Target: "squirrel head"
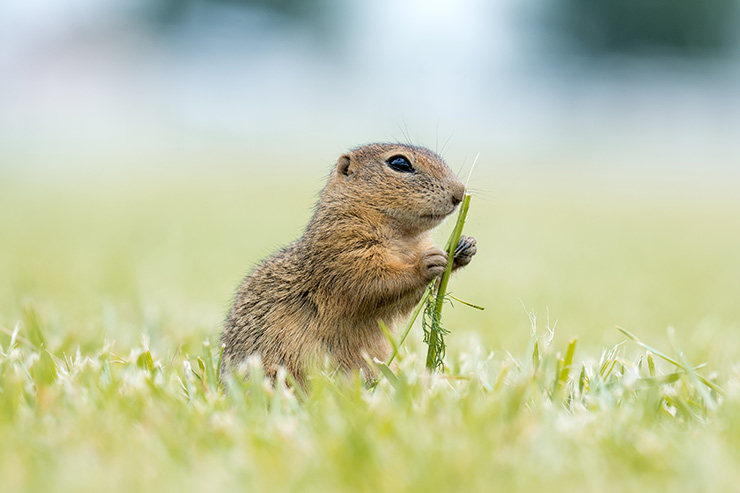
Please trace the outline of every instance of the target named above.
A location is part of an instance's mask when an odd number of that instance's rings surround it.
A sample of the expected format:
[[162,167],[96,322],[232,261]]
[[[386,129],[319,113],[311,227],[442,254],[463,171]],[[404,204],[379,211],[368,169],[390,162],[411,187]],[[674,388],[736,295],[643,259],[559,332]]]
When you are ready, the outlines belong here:
[[410,232],[421,232],[434,228],[453,212],[464,197],[465,187],[440,156],[425,148],[405,144],[377,143],[355,148],[341,156],[331,174],[325,192],[329,192],[333,198],[341,200],[345,207],[350,205],[357,210],[372,210],[385,215],[392,226]]

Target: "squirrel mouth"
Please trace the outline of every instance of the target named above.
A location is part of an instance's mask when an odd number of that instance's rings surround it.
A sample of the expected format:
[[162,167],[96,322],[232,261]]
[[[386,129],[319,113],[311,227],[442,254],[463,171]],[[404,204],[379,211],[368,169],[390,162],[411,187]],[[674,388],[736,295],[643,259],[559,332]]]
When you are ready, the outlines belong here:
[[424,219],[432,221],[441,221],[454,211],[454,209],[450,211],[445,213],[437,214],[429,214],[420,216]]

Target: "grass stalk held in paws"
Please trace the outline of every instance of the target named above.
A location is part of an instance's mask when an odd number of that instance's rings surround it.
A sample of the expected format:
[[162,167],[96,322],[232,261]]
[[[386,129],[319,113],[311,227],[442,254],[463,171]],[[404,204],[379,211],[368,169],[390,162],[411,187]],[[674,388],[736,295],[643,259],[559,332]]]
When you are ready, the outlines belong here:
[[[436,280],[430,282],[424,294],[412,313],[397,343],[392,344],[393,348],[391,355],[385,364],[386,368],[390,366],[398,354],[398,348],[402,346],[419,314],[424,310],[424,314],[422,318],[424,330],[424,342],[429,345],[426,368],[432,369],[441,367],[446,348],[443,336],[448,333],[441,325],[441,314],[446,294],[446,290],[454,260],[454,252],[459,242],[469,207],[471,195],[466,193],[460,208],[457,221],[445,247],[448,257],[446,268],[438,284]],[[476,308],[481,308],[474,305],[470,305]]]
[[447,286],[454,262],[454,254],[460,239],[470,203],[471,195],[466,193],[460,208],[456,224],[445,247],[448,257],[446,268],[439,281],[435,298],[431,296],[426,298],[424,315],[422,320],[424,331],[424,341],[428,346],[426,361],[426,366],[429,370],[442,369],[446,347],[444,338],[449,332],[443,328],[441,322],[442,310],[447,293]]

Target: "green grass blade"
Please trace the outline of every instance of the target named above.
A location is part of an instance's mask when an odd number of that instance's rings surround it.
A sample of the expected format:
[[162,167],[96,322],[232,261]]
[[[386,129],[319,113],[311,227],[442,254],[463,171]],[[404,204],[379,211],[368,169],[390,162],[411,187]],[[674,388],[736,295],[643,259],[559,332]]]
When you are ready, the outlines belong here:
[[[399,352],[399,347],[394,338],[389,328],[382,319],[378,319],[377,322],[383,334],[391,345],[392,351],[391,355],[395,357]],[[400,355],[398,359],[401,359]]]
[[389,368],[398,353],[398,349],[402,346],[411,330],[421,311],[426,304],[433,291],[434,281],[433,281],[428,285],[427,289],[419,302],[414,309],[397,343],[393,344],[394,348],[386,364]]
[[206,381],[210,389],[217,390],[218,388],[218,369],[215,365],[211,349],[210,341],[207,338],[203,343],[203,356],[205,367],[206,376]]
[[396,389],[398,388],[399,380],[398,378],[388,366],[380,362],[376,362],[376,365],[379,369],[382,375],[386,377],[394,388]]
[[679,368],[683,368],[682,364],[673,358],[650,346],[641,341],[637,336],[627,330],[620,327],[616,327],[616,328],[634,342],[640,346],[656,355]]
[[479,310],[484,311],[485,309],[486,308],[471,303],[458,298],[448,293],[448,297],[452,299],[469,307]]
[[725,391],[721,387],[702,376],[695,373],[693,368],[688,365],[684,364],[656,349],[655,348],[644,343],[633,334],[625,329],[617,326],[617,329],[637,344],[647,350],[660,357],[666,361],[685,371],[687,374],[691,374],[705,385],[721,395],[725,395]]
[[444,351],[444,344],[443,335],[441,330],[441,322],[442,310],[447,292],[447,288],[454,261],[454,252],[459,242],[470,205],[471,195],[466,193],[460,208],[456,223],[446,245],[445,249],[448,255],[447,264],[444,272],[439,281],[436,297],[433,308],[432,324],[429,329],[428,346],[428,350],[426,360],[426,367],[430,370],[441,368],[443,363],[442,359]]
[[655,377],[656,372],[655,369],[655,365],[653,356],[651,351],[647,350],[646,355],[648,369],[650,377]]
[[23,306],[22,313],[24,322],[28,335],[28,341],[37,349],[42,349],[45,345],[45,340],[40,325],[38,314],[34,307],[28,303]]
[[568,379],[572,366],[575,349],[577,342],[577,338],[573,338],[569,343],[564,360],[562,362],[562,367],[559,374],[558,381],[558,386],[562,388],[566,383]]

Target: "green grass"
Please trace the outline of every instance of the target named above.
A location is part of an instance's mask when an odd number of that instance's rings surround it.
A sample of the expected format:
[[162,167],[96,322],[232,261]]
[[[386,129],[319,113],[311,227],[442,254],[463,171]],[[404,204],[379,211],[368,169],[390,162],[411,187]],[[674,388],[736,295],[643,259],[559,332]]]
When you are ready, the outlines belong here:
[[[233,290],[254,262],[299,235],[321,182],[320,170],[308,180],[238,176],[174,182],[160,176],[153,181],[33,183],[15,178],[0,183],[0,491],[192,491],[213,490],[390,491],[545,490],[558,491],[733,491],[740,479],[740,303],[740,230],[740,200],[718,189],[702,190],[699,186],[665,187],[656,182],[614,185],[605,182],[531,181],[510,177],[480,178],[464,232],[478,237],[480,254],[449,284],[453,295],[486,308],[483,312],[458,304],[445,308],[447,370],[443,375],[427,376],[420,327],[413,329],[398,359],[398,381],[383,379],[370,391],[359,380],[316,371],[306,396],[288,390],[282,383],[272,390],[259,381],[235,382],[226,396],[216,389],[217,339]],[[449,224],[437,234],[441,244],[449,233]],[[620,326],[636,336],[639,342],[614,327]]]

